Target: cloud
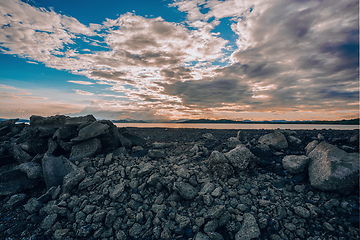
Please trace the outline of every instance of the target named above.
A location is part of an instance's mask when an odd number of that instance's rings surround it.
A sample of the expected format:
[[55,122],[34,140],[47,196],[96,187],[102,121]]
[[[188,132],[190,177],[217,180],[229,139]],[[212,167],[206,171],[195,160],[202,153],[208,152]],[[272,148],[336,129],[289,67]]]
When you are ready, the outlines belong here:
[[76,84],[85,85],[91,85],[95,84],[95,83],[88,81],[81,81],[69,80],[68,82]]
[[[53,11],[35,7],[17,0],[5,0],[0,2],[0,49],[5,54],[11,54],[45,64],[49,67],[65,70],[95,80],[97,84],[108,85],[104,94],[95,94],[77,88],[73,94],[93,101],[83,112],[93,111],[103,115],[107,112],[113,116],[122,116],[167,117],[174,118],[181,117],[222,116],[244,116],[245,112],[256,113],[275,112],[279,113],[292,112],[336,113],[341,110],[349,112],[358,111],[359,87],[358,77],[359,55],[359,10],[358,1],[352,0],[337,1],[333,0],[323,1],[312,0],[300,1],[272,0],[268,1],[238,0],[183,0],[175,1],[169,5],[187,14],[186,22],[178,23],[169,22],[160,17],[147,18],[130,13],[124,14],[115,19],[108,19],[100,24],[84,25],[74,18],[59,14]],[[222,38],[217,27],[227,22],[234,36],[232,40]],[[97,51],[76,51],[76,42],[100,46]],[[82,85],[93,85],[91,81],[77,81],[71,80],[67,82]]]

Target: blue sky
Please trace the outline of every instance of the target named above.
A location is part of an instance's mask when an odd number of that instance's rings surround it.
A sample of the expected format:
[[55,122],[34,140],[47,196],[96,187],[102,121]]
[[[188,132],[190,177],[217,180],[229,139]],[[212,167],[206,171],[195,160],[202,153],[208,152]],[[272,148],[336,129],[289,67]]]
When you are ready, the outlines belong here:
[[359,116],[359,1],[277,0],[262,1],[258,0],[162,0],[154,1],[122,0],[84,1],[50,0],[1,0],[0,8],[0,118],[27,117],[35,114],[46,116],[61,114],[74,116],[92,114],[97,118],[120,119],[124,118],[145,119],[220,118],[261,120],[284,119],[288,120],[337,119],[355,118]]

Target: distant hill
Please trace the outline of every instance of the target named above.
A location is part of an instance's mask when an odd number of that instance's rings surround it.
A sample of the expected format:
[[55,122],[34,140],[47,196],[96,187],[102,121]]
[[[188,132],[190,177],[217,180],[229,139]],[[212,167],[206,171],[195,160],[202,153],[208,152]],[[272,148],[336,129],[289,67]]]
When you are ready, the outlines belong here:
[[311,121],[291,121],[281,120],[261,121],[251,121],[249,120],[239,121],[224,119],[216,120],[204,119],[200,119],[186,120],[180,123],[215,123],[213,124],[219,123],[223,123],[232,124],[230,123],[237,124],[250,124],[248,123],[257,124],[280,124],[278,123],[285,124],[324,124],[345,125],[359,125],[359,118],[355,119],[346,120],[330,121],[317,121],[319,120]]
[[112,120],[113,123],[147,123],[146,121],[140,120],[124,119],[120,119],[122,120]]

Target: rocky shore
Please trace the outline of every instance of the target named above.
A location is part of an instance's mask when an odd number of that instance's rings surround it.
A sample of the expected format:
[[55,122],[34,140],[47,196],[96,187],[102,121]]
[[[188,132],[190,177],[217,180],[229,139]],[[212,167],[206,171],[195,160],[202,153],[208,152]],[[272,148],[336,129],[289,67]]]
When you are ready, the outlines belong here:
[[110,121],[97,121],[92,115],[74,118],[63,116],[44,117],[34,116],[30,117],[30,124],[16,124],[17,119],[0,122],[0,239],[163,239],[185,239],[208,240],[237,239],[359,239],[359,130],[239,130],[136,128],[118,128]]

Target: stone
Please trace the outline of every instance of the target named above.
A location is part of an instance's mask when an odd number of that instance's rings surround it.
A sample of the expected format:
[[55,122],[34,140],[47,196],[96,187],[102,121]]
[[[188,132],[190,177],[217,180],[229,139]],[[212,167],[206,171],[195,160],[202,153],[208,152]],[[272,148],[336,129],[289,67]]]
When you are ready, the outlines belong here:
[[329,191],[337,191],[344,194],[349,194],[358,185],[359,177],[359,153],[348,153],[326,142],[320,142],[308,155],[311,160],[309,166],[309,178],[311,186],[320,190]]
[[97,121],[110,127],[108,129],[109,132],[106,134],[99,135],[98,138],[101,142],[102,148],[102,153],[107,153],[121,146],[120,135],[120,134],[117,127],[110,121],[108,120]]
[[206,234],[199,232],[198,232],[195,237],[194,240],[210,240],[210,239]]
[[65,120],[65,125],[68,126],[76,126],[87,125],[96,121],[96,118],[92,115],[85,115],[87,116],[71,117],[67,117]]
[[80,143],[73,146],[71,150],[70,159],[76,160],[88,157],[92,157],[94,156],[101,151],[101,143],[99,139],[95,138],[88,140]]
[[29,189],[32,189],[38,186],[43,182],[38,179],[29,179],[25,173],[16,167],[14,167],[10,169],[5,171],[0,172],[0,196],[12,195],[16,193],[20,193],[25,191]]
[[234,148],[241,144],[241,142],[238,138],[234,137],[230,137],[227,141],[227,146],[230,148]]
[[244,215],[244,219],[240,230],[235,236],[235,240],[247,240],[254,239],[260,236],[260,230],[255,218],[251,213],[245,213]]
[[291,135],[287,137],[287,142],[288,140],[289,145],[295,146],[299,146],[302,142],[300,139],[294,136],[291,136]]
[[226,210],[224,205],[216,205],[214,206],[207,211],[204,216],[206,218],[213,219],[217,219],[221,217],[222,215]]
[[244,131],[239,130],[237,133],[237,138],[240,142],[244,142],[243,143],[248,141],[248,137],[246,132]]
[[76,166],[63,156],[57,157],[50,156],[46,155],[42,160],[42,164],[43,174],[46,185],[48,189],[53,186],[55,186],[62,185],[64,177],[75,169],[76,169]]
[[319,143],[319,141],[315,140],[311,141],[313,142],[308,143],[306,147],[305,148],[305,152],[307,156]]
[[174,182],[173,187],[176,191],[177,190],[182,197],[188,200],[191,200],[195,198],[198,194],[198,190],[191,185],[187,183],[181,182]]
[[55,230],[54,234],[53,235],[54,239],[57,240],[61,240],[66,239],[66,236],[67,238],[69,231],[70,233],[70,229],[66,229],[68,228],[64,229],[59,229]]
[[42,229],[46,231],[46,230],[50,229],[55,222],[57,218],[58,217],[56,213],[52,213],[54,214],[50,214],[45,217],[42,222],[40,226]]
[[146,142],[147,141],[143,138],[137,135],[131,133],[127,131],[122,131],[124,132],[120,132],[122,136],[129,140],[130,140],[131,144],[131,148],[133,146],[145,146]]
[[59,115],[47,117],[45,117],[33,115],[33,116],[30,117],[30,126],[59,126],[65,124],[66,119],[67,117],[63,115]]
[[159,149],[150,149],[148,152],[149,157],[155,159],[165,158],[165,156],[166,156],[164,151]]
[[63,193],[70,193],[72,189],[76,186],[85,178],[86,174],[83,168],[79,168],[75,166],[73,166],[73,168],[71,172],[64,176],[63,181]]
[[224,154],[217,151],[213,151],[210,156],[208,160],[210,165],[212,165],[224,163],[228,163],[228,161]]
[[4,204],[4,208],[7,209],[12,209],[20,204],[25,201],[25,200],[27,196],[25,193],[19,193],[21,194],[16,194],[12,195],[8,201]]
[[211,168],[215,176],[219,177],[224,179],[233,176],[234,172],[233,166],[228,163],[222,163],[220,164],[216,164],[211,167],[213,168]]
[[24,209],[29,213],[31,214],[39,211],[42,206],[42,203],[38,200],[35,198],[30,198],[26,204],[24,205]]
[[250,163],[256,160],[257,158],[256,156],[252,154],[250,150],[248,149],[243,145],[239,145],[234,149],[224,154],[230,164],[237,169],[242,170],[246,169]]
[[288,143],[285,136],[279,131],[275,131],[272,133],[270,133],[263,136],[259,138],[259,143],[265,144],[277,150],[287,149],[288,147]]
[[106,124],[105,124],[98,122],[94,122],[89,125],[81,129],[80,130],[77,137],[72,139],[71,141],[74,142],[79,142],[94,138],[104,134],[108,134],[109,132],[109,126]]
[[286,155],[282,160],[282,164],[284,169],[289,170],[290,173],[294,174],[303,172],[307,167],[310,160],[311,159],[304,155],[297,156],[299,155]]
[[300,206],[297,206],[293,208],[295,213],[299,216],[303,218],[308,219],[310,216],[310,212],[309,210],[305,208]]
[[115,200],[116,199],[121,196],[122,192],[123,193],[125,189],[125,184],[126,183],[122,182],[118,184],[113,187],[109,190],[109,196],[113,199]]
[[215,188],[215,184],[211,183],[212,182],[208,182],[206,183],[205,183],[201,190],[200,189],[199,195],[203,195],[211,193]]
[[19,145],[13,145],[13,155],[15,160],[19,163],[23,163],[31,161],[32,157],[33,158],[30,154],[23,150],[21,146]]
[[42,169],[41,164],[40,164],[36,162],[27,162],[19,165],[18,168],[19,169],[26,174],[29,179],[33,179],[40,178],[42,175]]
[[58,128],[55,132],[52,138],[56,140],[70,141],[72,139],[76,137],[78,132],[77,131],[77,127],[73,126],[65,126]]

